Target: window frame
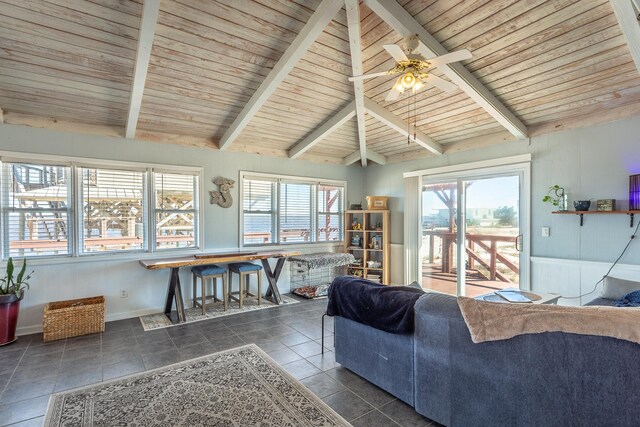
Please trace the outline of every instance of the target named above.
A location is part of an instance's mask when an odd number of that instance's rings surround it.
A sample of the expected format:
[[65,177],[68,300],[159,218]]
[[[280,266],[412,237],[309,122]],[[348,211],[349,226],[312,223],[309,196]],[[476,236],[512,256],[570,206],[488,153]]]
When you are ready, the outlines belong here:
[[[204,226],[203,228],[204,207],[201,202],[204,196],[203,167],[159,164],[151,163],[96,159],[89,158],[0,151],[0,169],[4,169],[4,163],[20,163],[65,166],[69,168],[70,205],[68,211],[69,249],[67,254],[34,256],[27,256],[32,264],[36,263],[64,262],[95,259],[108,256],[112,259],[138,259],[142,254],[167,256],[202,252],[204,245]],[[145,239],[143,249],[97,252],[84,252],[82,247],[83,241],[83,216],[81,207],[83,202],[81,182],[81,168],[88,168],[142,171],[144,183],[143,190],[143,203],[144,217],[143,226]],[[197,191],[193,192],[197,207],[195,212],[196,228],[194,235],[196,241],[193,247],[162,249],[156,248],[155,233],[155,196],[152,181],[155,181],[155,172],[188,175],[194,176],[197,180]],[[5,229],[7,195],[3,193],[4,183],[0,181],[0,228],[2,235],[0,242],[0,261],[5,262],[9,257],[8,249],[9,241]],[[4,173],[1,173],[0,180],[4,179]]]
[[[342,187],[343,189],[341,208],[339,215],[343,216],[346,209],[347,193],[347,181],[321,178],[287,175],[247,171],[239,171],[239,189],[238,196],[240,205],[239,214],[239,221],[238,248],[279,248],[295,246],[324,245],[340,245],[344,244],[345,235],[344,224],[344,218],[342,218],[342,233],[339,233],[339,240],[332,241],[318,240],[318,226],[319,208],[317,199],[318,195],[318,186],[323,185]],[[266,181],[274,181],[275,185],[274,194],[275,200],[274,204],[276,209],[273,213],[272,221],[276,235],[272,242],[264,244],[245,244],[244,239],[244,189],[245,179],[250,179],[252,178],[258,180],[262,179]],[[311,198],[312,207],[311,212],[311,227],[310,238],[308,242],[289,242],[282,243],[280,234],[281,190],[280,183],[291,183],[308,184],[312,185]]]
[[[7,219],[10,213],[19,211],[28,212],[44,211],[55,212],[64,212],[67,216],[66,226],[67,230],[67,252],[62,254],[48,255],[23,255],[23,257],[31,260],[35,259],[50,258],[66,258],[71,257],[74,252],[76,244],[75,226],[76,222],[75,218],[76,214],[74,199],[75,185],[74,173],[71,163],[61,158],[42,160],[27,158],[0,156],[0,229],[2,233],[2,237],[0,243],[0,260],[4,261],[14,256],[10,254],[9,222]],[[5,164],[29,164],[41,166],[47,165],[67,168],[68,177],[67,178],[67,209],[37,209],[21,208],[17,211],[9,206],[9,195],[4,192],[5,188]]]

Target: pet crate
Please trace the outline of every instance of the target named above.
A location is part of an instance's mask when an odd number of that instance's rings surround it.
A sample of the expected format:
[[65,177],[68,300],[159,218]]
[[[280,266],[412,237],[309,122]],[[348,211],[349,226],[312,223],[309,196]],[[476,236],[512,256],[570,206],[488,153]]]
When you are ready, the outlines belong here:
[[316,253],[287,258],[290,264],[290,289],[292,293],[308,298],[312,298],[326,296],[330,285],[335,277],[347,274],[347,266],[355,261],[352,254],[338,253]]

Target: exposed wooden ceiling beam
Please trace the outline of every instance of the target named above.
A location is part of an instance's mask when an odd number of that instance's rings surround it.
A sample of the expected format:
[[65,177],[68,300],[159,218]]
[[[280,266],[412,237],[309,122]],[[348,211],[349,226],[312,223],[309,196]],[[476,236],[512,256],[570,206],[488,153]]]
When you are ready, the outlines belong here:
[[[379,164],[383,165],[387,163],[387,158],[383,155],[382,155],[369,149],[366,151],[367,158]],[[360,151],[358,150],[343,159],[343,165],[350,165],[360,160]]]
[[634,8],[631,0],[609,0],[612,6],[616,17],[627,42],[628,47],[637,69],[640,73],[640,24],[638,20],[638,15]]
[[130,96],[129,107],[125,132],[126,138],[135,138],[135,136],[147,74],[156,26],[160,8],[161,0],[145,0],[144,2],[140,26],[133,79]]
[[[345,0],[350,48],[352,71],[354,76],[363,74],[362,57],[361,36],[359,0]],[[361,166],[367,167],[367,158],[366,154],[367,150],[366,143],[365,118],[364,99],[364,84],[362,80],[357,80],[353,82],[354,86],[354,91],[357,121]]]
[[355,100],[354,100],[307,136],[288,151],[288,157],[294,159],[299,157],[334,131],[356,115],[355,104]]
[[[408,124],[404,120],[387,110],[370,99],[365,97],[365,108],[366,112],[379,121],[390,127],[405,136],[414,136],[408,132]],[[444,150],[441,144],[438,143],[421,131],[416,129],[415,133],[416,137],[416,143],[430,151],[436,154],[442,154]]]
[[323,31],[326,26],[343,6],[343,0],[322,0],[309,20],[285,52],[230,126],[223,135],[218,145],[220,150],[227,150],[271,95],[294,67],[311,45]]
[[[451,81],[457,85],[473,100],[517,138],[526,138],[528,133],[525,125],[478,80],[460,63],[444,65],[438,67]],[[365,0],[365,4],[397,32],[404,37],[417,33],[421,43],[418,51],[427,58],[443,55],[449,52],[395,0]]]

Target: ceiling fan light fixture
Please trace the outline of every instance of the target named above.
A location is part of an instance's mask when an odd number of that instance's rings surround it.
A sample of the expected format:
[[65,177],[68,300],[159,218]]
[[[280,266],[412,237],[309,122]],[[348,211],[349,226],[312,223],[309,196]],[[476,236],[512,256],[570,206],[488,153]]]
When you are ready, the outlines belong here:
[[413,88],[414,91],[418,91],[422,89],[425,86],[418,78]]
[[416,78],[412,72],[408,70],[402,77],[401,82],[402,86],[406,89],[412,88],[416,83]]

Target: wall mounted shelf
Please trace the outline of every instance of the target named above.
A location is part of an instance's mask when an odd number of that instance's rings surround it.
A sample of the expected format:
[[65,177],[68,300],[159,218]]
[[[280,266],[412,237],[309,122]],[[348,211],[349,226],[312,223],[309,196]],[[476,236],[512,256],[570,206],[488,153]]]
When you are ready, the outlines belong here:
[[583,219],[584,215],[599,214],[625,214],[630,216],[630,227],[633,227],[634,221],[634,214],[640,214],[640,210],[631,210],[621,211],[616,211],[555,211],[551,214],[566,214],[579,215],[580,219],[580,226],[583,226]]

